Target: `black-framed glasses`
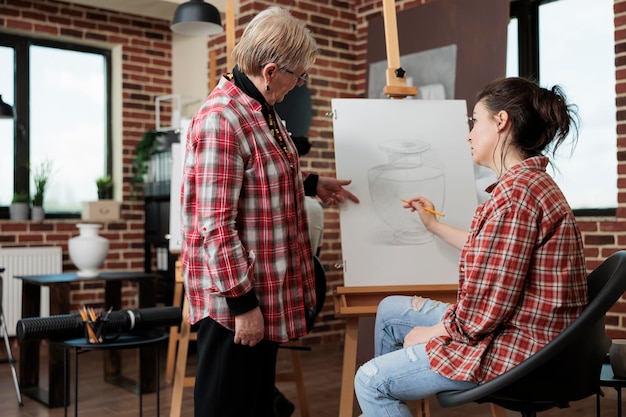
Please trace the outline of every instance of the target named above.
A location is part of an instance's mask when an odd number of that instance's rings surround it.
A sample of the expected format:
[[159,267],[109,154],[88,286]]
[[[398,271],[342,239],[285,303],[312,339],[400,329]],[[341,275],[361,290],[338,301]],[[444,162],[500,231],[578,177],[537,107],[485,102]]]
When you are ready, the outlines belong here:
[[467,117],[468,124],[470,132],[472,130],[476,121],[477,120],[473,117]]
[[284,71],[288,73],[297,78],[297,86],[301,86],[306,84],[309,80],[309,74],[305,72],[303,74],[299,75],[296,74],[292,71],[286,68],[283,68]]

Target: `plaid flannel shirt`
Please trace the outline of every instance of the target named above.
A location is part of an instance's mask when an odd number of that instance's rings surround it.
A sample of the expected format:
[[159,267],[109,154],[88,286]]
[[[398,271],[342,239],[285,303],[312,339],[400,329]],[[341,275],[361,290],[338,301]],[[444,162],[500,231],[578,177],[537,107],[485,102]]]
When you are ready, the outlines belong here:
[[[194,323],[208,316],[225,327],[234,330],[234,317],[227,305],[226,298],[240,297],[254,289],[265,320],[265,338],[272,341],[283,342],[306,334],[306,309],[315,305],[314,276],[305,207],[303,180],[297,157],[293,157],[294,170],[290,165],[287,155],[272,136],[262,113],[261,104],[244,93],[232,82],[223,77],[194,117],[189,128],[184,161],[181,197],[181,210],[183,243],[181,257],[186,294],[190,305],[190,322]],[[298,155],[295,147],[288,138],[286,143],[291,154]],[[290,137],[281,124],[283,138]]]
[[547,157],[533,157],[509,169],[494,186],[492,196],[478,208],[472,222],[468,239],[461,252],[459,289],[456,303],[449,308],[444,318],[444,324],[451,337],[434,338],[428,342],[427,349],[432,369],[443,376],[457,380],[467,380],[479,383],[492,379],[518,364],[540,349],[553,339],[580,314],[588,302],[585,261],[581,237],[572,211],[558,187],[545,170],[548,161]]

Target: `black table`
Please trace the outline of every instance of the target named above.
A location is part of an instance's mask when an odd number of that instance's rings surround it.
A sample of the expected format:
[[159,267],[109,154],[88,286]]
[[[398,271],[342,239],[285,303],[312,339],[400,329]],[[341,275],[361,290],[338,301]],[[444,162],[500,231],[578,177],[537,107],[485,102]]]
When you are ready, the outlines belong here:
[[[90,343],[84,338],[73,339],[64,341],[57,341],[51,342],[64,349],[64,379],[65,393],[63,402],[64,404],[64,416],[67,417],[68,406],[67,393],[69,389],[68,366],[68,350],[74,350],[74,416],[78,417],[78,354],[82,352],[95,351],[93,350],[110,351],[139,348],[140,354],[140,358],[144,353],[144,348],[152,347],[156,357],[154,368],[156,371],[156,416],[160,417],[160,379],[159,342],[168,339],[168,333],[156,331],[147,331],[140,333],[122,334],[115,340],[96,344]],[[142,397],[143,393],[141,381],[145,378],[144,367],[142,361],[140,359],[138,373],[138,384],[137,382],[139,401],[139,416],[142,417],[143,406]]]
[[[96,277],[79,277],[76,272],[58,274],[19,276],[14,277],[22,280],[22,317],[40,317],[41,287],[50,287],[50,315],[55,315],[71,313],[70,287],[73,282],[104,282],[106,308],[111,307],[115,310],[121,310],[121,289],[123,281],[139,282],[139,307],[153,307],[155,303],[155,290],[157,275],[137,272],[115,272],[101,273]],[[41,387],[39,383],[40,363],[40,340],[21,341],[19,366],[22,393],[52,408],[63,406],[63,399],[66,393],[61,383],[67,364],[63,362],[64,353],[62,347],[50,342],[48,349],[48,387]],[[105,353],[104,368],[105,380],[129,388],[129,383],[122,375],[121,353],[111,349]],[[155,392],[154,377],[156,371],[144,366],[147,378],[142,378],[142,392]],[[148,353],[139,358],[145,365],[147,361],[153,362]]]
[[[615,388],[617,392],[617,413],[618,417],[622,417],[622,401],[621,388],[626,386],[626,378],[617,378],[615,377],[610,363],[604,363],[602,367],[600,379],[600,386],[611,387]],[[597,417],[600,417],[600,394],[598,394],[596,400],[597,398]]]

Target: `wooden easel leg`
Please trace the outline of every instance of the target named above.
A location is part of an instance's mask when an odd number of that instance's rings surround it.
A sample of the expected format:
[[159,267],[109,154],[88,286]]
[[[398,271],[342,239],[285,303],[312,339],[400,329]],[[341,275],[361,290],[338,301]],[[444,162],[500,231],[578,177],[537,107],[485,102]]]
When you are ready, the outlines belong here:
[[507,417],[507,414],[505,409],[495,404],[492,403],[490,404],[491,408],[492,417]]
[[429,400],[427,397],[426,399],[420,400],[418,402],[417,413],[417,417],[430,417],[430,413]]
[[292,349],[290,353],[291,353],[293,373],[294,382],[295,382],[297,390],[301,417],[310,417],[309,410],[308,401],[304,383],[304,379],[300,354],[300,350]]
[[358,328],[358,317],[350,317],[346,319],[346,327],[344,345],[344,351],[342,379],[340,398],[339,417],[352,417],[354,397],[354,378],[356,371],[357,350]]
[[417,400],[408,402],[407,404],[410,409],[415,408],[416,412],[415,416],[418,417],[430,417],[430,413],[429,400],[427,397],[427,399]]
[[[166,360],[166,381],[169,383],[173,382],[176,354],[180,336],[179,326],[171,326]],[[180,306],[183,294],[183,283],[177,281],[174,288],[173,306]],[[177,265],[178,266],[178,260]]]
[[[183,309],[182,320],[180,328],[180,337],[178,347],[172,394],[170,413],[170,417],[180,417],[182,409],[182,404],[184,389],[186,385],[186,368],[190,335],[191,326],[188,321],[188,316],[189,306],[186,297],[183,302]],[[195,377],[191,379],[195,381]]]

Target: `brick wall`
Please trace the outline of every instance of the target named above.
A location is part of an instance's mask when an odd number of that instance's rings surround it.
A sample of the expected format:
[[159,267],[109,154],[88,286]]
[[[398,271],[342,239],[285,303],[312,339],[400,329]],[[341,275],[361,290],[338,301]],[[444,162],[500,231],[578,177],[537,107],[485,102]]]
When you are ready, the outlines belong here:
[[[167,22],[77,6],[51,0],[8,0],[0,4],[0,31],[7,30],[118,44],[123,45],[123,130],[124,186],[121,221],[104,224],[103,234],[111,239],[111,251],[105,265],[106,269],[139,270],[143,269],[143,205],[131,199],[128,184],[134,149],[144,130],[154,127],[154,96],[171,93],[171,36]],[[239,0],[240,8],[237,15],[237,37],[254,14],[268,6],[276,4],[289,8],[293,14],[305,21],[313,33],[320,47],[320,55],[311,73],[312,81],[310,87],[313,100],[314,115],[309,136],[314,145],[304,164],[313,171],[331,175],[335,173],[332,124],[326,113],[331,111],[331,98],[365,97],[367,23],[369,18],[382,13],[382,0],[289,0],[267,1]],[[624,108],[626,101],[626,0],[615,0],[618,147],[619,205],[616,218],[579,218],[585,241],[588,269],[595,268],[604,258],[626,245],[626,115]],[[53,244],[64,247],[64,267],[68,270],[74,269],[67,256],[67,239],[76,234],[75,222],[46,220],[42,223],[0,221],[0,246]],[[341,264],[338,211],[328,208],[325,212],[326,223],[322,260],[325,266],[330,289],[342,284],[342,273],[333,266]],[[309,342],[318,344],[343,337],[343,321],[335,318],[332,312],[332,300],[328,297],[324,311]],[[606,320],[611,337],[626,337],[626,301],[617,304]],[[209,69],[217,74],[226,70],[225,38],[223,34],[210,39],[210,49],[217,51],[217,69]],[[81,303],[88,299],[102,297],[98,291],[74,288],[74,302]],[[418,6],[427,0],[396,0],[397,11]],[[134,294],[132,286],[127,293],[127,303],[132,303]]]
[[[44,37],[61,37],[70,41],[92,42],[121,45],[123,49],[122,100],[123,115],[121,144],[123,159],[123,196],[120,221],[102,223],[101,235],[110,240],[110,251],[103,267],[108,270],[143,271],[144,243],[144,219],[143,202],[132,197],[129,183],[131,176],[131,162],[134,157],[136,146],[145,130],[154,128],[154,100],[156,96],[171,93],[171,35],[168,22],[85,7],[51,0],[21,1],[10,0],[0,3],[0,31],[5,31]],[[79,233],[75,226],[80,220],[46,220],[42,222],[23,222],[0,220],[0,246],[21,246],[50,245],[63,247],[63,271],[75,270],[67,251],[67,240]],[[76,283],[72,287],[72,302],[74,309],[84,303],[104,303],[103,287]],[[123,292],[123,307],[136,307],[137,284],[125,284]]]
[[[617,140],[618,204],[616,218],[602,219],[593,219],[581,221],[586,247],[586,254],[589,268],[593,268],[601,262],[601,260],[618,250],[623,249],[626,245],[626,115],[625,111],[626,99],[626,0],[615,0],[614,4],[615,22],[615,55],[616,76]],[[609,335],[613,338],[626,338],[626,300],[622,299],[614,307],[607,318],[607,326]]]

